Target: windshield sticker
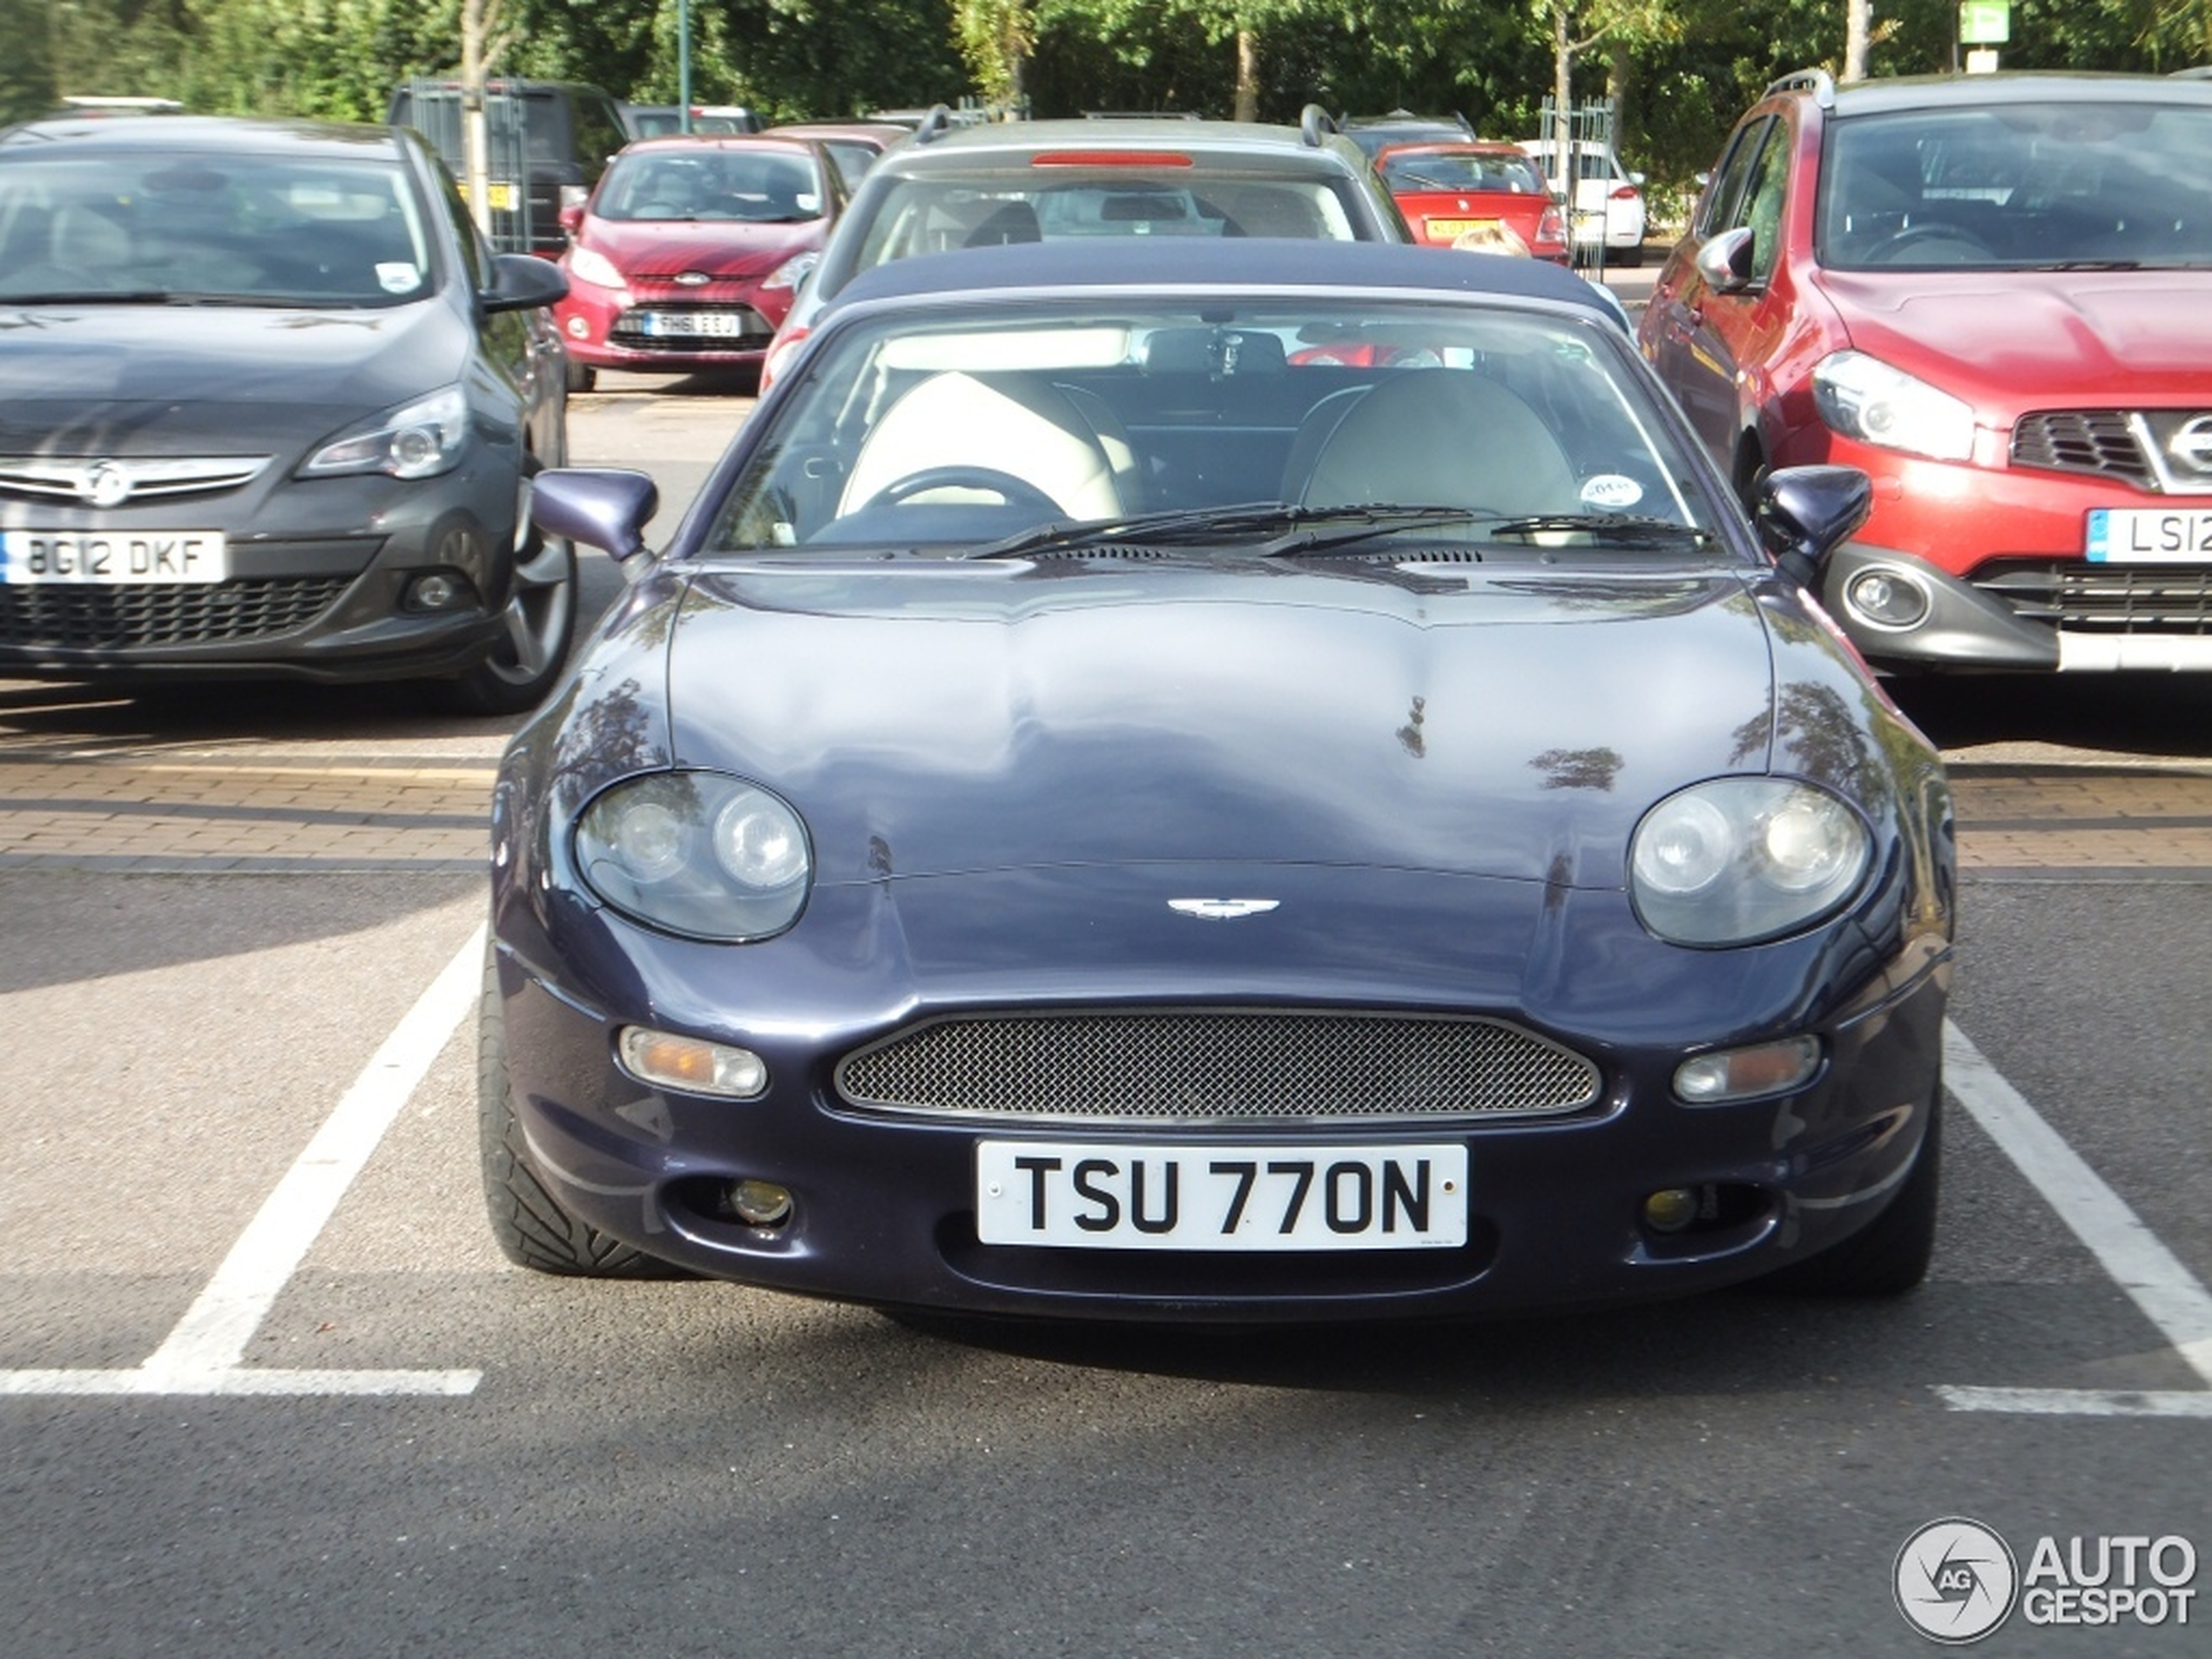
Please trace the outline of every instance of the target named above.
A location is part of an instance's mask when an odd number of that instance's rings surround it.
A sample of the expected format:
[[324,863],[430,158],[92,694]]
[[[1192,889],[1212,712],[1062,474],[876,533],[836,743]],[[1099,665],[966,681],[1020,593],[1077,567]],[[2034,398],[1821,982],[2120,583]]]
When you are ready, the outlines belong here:
[[1643,498],[1643,489],[1634,479],[1622,475],[1600,475],[1585,481],[1580,490],[1580,500],[1588,506],[1608,509],[1625,509],[1635,505]]
[[396,294],[412,292],[420,285],[420,273],[412,264],[395,262],[380,262],[375,268],[376,280],[385,292]]

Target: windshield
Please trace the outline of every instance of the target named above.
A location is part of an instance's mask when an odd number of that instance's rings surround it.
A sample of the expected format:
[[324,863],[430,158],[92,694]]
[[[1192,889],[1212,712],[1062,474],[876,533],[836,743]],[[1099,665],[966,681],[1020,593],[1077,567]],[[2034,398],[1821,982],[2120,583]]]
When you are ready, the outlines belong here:
[[2107,101],[1999,105],[1953,110],[1920,110],[1839,120],[1830,125],[1818,202],[1818,258],[1831,268],[1959,267],[1972,269],[2202,266],[2212,261],[2212,106]]
[[867,230],[848,269],[835,274],[840,283],[857,270],[918,254],[968,247],[1088,237],[1170,236],[1213,238],[1248,236],[1343,240],[1359,239],[1352,211],[1331,179],[1195,169],[1185,158],[1177,165],[1082,167],[1055,165],[956,180],[934,176],[879,180],[882,192],[860,209],[868,214]]
[[171,152],[91,157],[11,157],[0,165],[0,300],[190,300],[349,307],[392,305],[419,298],[427,291],[430,267],[428,238],[403,170],[397,163],[299,156],[191,155]]
[[1511,193],[1541,197],[1548,195],[1545,179],[1534,162],[1525,156],[1460,152],[1413,152],[1386,155],[1382,167],[1383,181],[1395,192],[1435,191]]
[[1339,539],[1506,549],[1710,545],[1715,512],[1654,409],[1617,324],[1501,307],[1315,295],[1251,302],[997,301],[881,315],[825,333],[779,403],[709,534],[710,552],[788,548],[959,548],[1060,538],[1073,525],[1130,543],[1282,543],[1285,551]]
[[629,221],[701,220],[765,222],[791,222],[819,218],[825,206],[814,169],[807,158],[763,147],[757,150],[630,151],[617,158],[603,179],[592,211],[602,219]]

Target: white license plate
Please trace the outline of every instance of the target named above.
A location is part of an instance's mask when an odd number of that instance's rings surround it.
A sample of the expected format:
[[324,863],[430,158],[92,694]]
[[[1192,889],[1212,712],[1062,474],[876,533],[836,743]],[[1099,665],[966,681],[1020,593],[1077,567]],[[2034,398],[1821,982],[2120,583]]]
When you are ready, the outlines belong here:
[[641,332],[651,337],[738,337],[743,334],[742,320],[735,314],[724,313],[658,313],[651,311],[639,313],[637,320]]
[[1467,1147],[1460,1143],[1352,1147],[1177,1145],[982,1141],[975,1151],[978,1236],[984,1244],[1056,1247],[1231,1251],[1388,1250],[1460,1246],[1467,1243]]
[[152,585],[219,583],[229,575],[226,537],[219,531],[63,533],[32,530],[0,531],[0,582],[7,584]]
[[2128,509],[2092,509],[2087,516],[2085,555],[2092,562],[2129,563],[2212,563],[2212,508],[2179,510]]

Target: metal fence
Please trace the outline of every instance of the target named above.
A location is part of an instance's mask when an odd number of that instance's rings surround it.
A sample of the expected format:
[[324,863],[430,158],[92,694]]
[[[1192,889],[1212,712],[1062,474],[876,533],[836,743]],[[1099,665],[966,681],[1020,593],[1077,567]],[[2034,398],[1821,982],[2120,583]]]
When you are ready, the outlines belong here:
[[[1613,186],[1609,165],[1614,152],[1618,104],[1611,98],[1584,102],[1569,107],[1565,125],[1568,148],[1562,157],[1559,149],[1561,125],[1555,100],[1547,96],[1541,106],[1538,137],[1543,147],[1541,160],[1555,192],[1562,192],[1562,209],[1570,222],[1570,245],[1577,260],[1587,262],[1602,275],[1606,256],[1608,203]],[[1599,187],[1589,189],[1592,156],[1600,158],[1595,176]]]

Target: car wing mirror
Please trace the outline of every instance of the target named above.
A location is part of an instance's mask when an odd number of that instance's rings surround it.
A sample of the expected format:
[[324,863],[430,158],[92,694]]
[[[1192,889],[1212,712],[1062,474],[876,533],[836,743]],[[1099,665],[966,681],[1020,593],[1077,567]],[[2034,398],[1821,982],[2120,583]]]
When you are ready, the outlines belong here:
[[1756,489],[1753,518],[1761,540],[1784,575],[1801,588],[1817,591],[1824,566],[1834,550],[1865,522],[1871,507],[1872,489],[1871,478],[1858,469],[1834,464],[1787,468],[1765,475]]
[[628,581],[637,581],[651,562],[640,556],[645,550],[644,530],[658,509],[658,489],[649,475],[629,469],[556,469],[539,473],[531,481],[529,517],[545,533],[601,550],[615,559]]
[[478,295],[484,312],[496,313],[550,307],[563,299],[569,291],[566,275],[552,261],[529,254],[502,253],[493,256],[490,286]]
[[1749,286],[1752,277],[1753,233],[1750,228],[1739,226],[1719,233],[1697,247],[1693,260],[1700,277],[1716,293],[1737,293]]

